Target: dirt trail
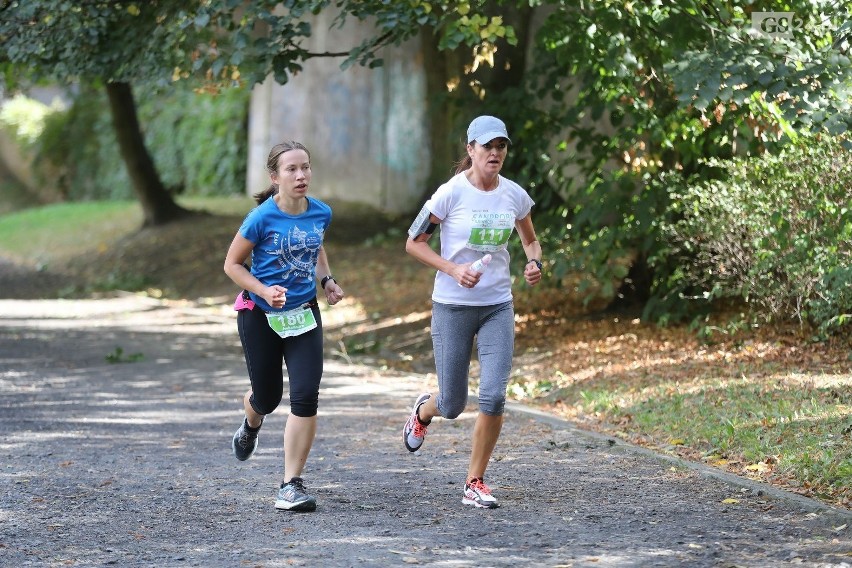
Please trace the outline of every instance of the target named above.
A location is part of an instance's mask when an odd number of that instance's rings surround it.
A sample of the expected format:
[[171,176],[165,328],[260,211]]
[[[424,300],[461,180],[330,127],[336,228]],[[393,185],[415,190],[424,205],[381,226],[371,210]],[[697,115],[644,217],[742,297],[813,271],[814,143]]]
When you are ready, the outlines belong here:
[[248,384],[232,311],[130,297],[96,301],[0,301],[0,419],[4,426],[0,455],[0,566],[400,566],[851,566],[850,514],[766,488],[731,484],[670,463],[606,438],[580,432],[559,421],[540,418],[513,405],[488,476],[502,507],[491,512],[462,506],[461,497],[473,413],[433,425],[421,454],[409,455],[402,446],[400,430],[412,400],[424,385],[424,377],[391,374],[329,355],[321,398],[319,433],[304,477],[320,503],[315,514],[288,514],[272,508],[282,469],[282,433],[287,401],[264,425],[257,455],[244,464],[233,459],[229,440],[241,417],[237,401]]

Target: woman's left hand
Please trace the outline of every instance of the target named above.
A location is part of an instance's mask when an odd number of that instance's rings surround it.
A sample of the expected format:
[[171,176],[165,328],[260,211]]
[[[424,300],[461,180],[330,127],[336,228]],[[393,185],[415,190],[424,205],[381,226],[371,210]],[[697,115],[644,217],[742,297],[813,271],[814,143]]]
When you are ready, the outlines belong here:
[[526,281],[529,285],[533,286],[537,284],[541,281],[542,275],[541,271],[538,267],[536,263],[530,262],[526,264],[524,271],[524,276]]
[[326,285],[324,290],[328,304],[331,306],[333,306],[344,298],[344,293],[341,287],[334,280],[330,280]]

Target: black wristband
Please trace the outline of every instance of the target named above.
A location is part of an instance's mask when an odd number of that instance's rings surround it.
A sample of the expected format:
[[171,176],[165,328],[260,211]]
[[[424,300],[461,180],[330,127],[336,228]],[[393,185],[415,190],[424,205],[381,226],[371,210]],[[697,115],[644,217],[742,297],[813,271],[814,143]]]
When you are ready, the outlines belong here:
[[336,283],[336,281],[332,275],[328,275],[322,278],[320,283],[323,290],[324,290],[329,280],[334,280]]
[[538,269],[541,270],[542,268],[542,263],[540,260],[536,259],[529,259],[527,262],[527,264],[531,263],[535,263]]

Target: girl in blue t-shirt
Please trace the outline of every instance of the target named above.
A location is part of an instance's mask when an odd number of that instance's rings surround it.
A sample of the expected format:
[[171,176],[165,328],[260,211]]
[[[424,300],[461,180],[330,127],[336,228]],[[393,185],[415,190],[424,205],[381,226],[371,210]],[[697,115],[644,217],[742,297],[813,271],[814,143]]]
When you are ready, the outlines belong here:
[[[243,400],[245,418],[231,441],[236,459],[247,460],[255,451],[263,418],[277,408],[283,396],[283,363],[288,367],[290,411],[284,434],[285,474],[274,506],[278,509],[310,512],[316,508],[316,499],[307,493],[301,476],[316,433],[319,386],[323,370],[322,323],[316,297],[318,278],[329,305],[336,305],[345,295],[331,273],[322,241],[332,217],[330,206],[307,195],[311,177],[310,154],[302,144],[292,141],[273,146],[266,163],[273,185],[255,196],[258,206],[249,212],[229,248],[224,267],[226,273],[243,291],[236,300],[238,329],[246,360],[251,386]],[[251,255],[251,270],[244,264]]]

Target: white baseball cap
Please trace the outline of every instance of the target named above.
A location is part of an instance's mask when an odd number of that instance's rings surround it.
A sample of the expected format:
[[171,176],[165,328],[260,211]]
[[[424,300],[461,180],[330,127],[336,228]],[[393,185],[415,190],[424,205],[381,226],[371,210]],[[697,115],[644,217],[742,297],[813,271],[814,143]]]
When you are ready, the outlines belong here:
[[503,121],[493,116],[484,115],[476,118],[470,123],[467,132],[468,143],[475,141],[481,144],[485,144],[497,138],[505,138],[510,141],[505,124]]

